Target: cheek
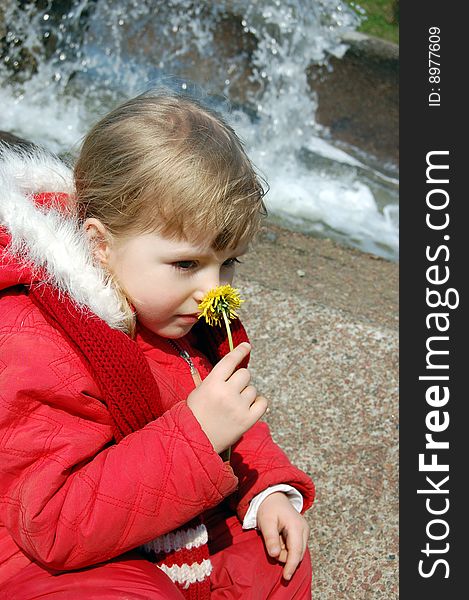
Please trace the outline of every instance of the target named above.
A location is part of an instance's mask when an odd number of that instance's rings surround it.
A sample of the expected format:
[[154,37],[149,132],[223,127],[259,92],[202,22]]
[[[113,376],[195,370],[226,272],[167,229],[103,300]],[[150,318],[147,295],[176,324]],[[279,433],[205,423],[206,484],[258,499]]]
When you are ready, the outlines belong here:
[[181,304],[181,296],[174,292],[176,290],[169,290],[161,285],[155,285],[151,286],[145,285],[141,285],[134,295],[135,306],[138,311],[156,314],[170,312]]
[[138,289],[134,289],[134,305],[140,317],[148,319],[160,319],[164,320],[176,312],[181,306],[186,299],[186,289],[179,282],[165,278],[156,277],[150,282],[139,281]]
[[137,298],[142,288],[144,289],[144,285],[142,283],[143,276],[141,274],[141,269],[137,268],[135,264],[130,260],[124,260],[116,264],[111,266],[111,271],[120,285],[132,299]]

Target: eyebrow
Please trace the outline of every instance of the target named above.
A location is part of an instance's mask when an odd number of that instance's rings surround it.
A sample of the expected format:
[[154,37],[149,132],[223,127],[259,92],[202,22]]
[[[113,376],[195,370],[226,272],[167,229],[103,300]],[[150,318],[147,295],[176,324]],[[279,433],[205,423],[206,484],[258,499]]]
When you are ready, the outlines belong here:
[[[175,250],[174,253],[169,252],[171,260],[176,260],[201,258],[204,259],[211,258],[215,252],[206,252],[200,251],[200,252],[193,248],[185,248]],[[227,251],[223,251],[223,254],[227,254],[229,256],[241,256],[247,253],[249,249],[248,246],[238,249],[236,248],[229,252]]]

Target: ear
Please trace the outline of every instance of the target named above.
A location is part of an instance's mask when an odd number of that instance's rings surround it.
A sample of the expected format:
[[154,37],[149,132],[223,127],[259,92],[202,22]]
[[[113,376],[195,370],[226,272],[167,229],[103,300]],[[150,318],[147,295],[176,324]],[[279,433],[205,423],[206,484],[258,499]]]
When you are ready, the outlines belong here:
[[84,221],[83,227],[85,234],[89,241],[94,258],[103,266],[108,265],[110,254],[112,236],[102,222],[95,218],[89,218]]

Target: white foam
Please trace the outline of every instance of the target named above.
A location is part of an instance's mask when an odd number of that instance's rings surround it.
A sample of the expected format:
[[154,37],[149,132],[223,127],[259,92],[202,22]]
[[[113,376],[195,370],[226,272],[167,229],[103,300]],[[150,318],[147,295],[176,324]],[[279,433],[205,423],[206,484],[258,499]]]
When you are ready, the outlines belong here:
[[[75,151],[89,124],[121,97],[136,94],[155,78],[155,72],[161,68],[167,75],[180,77],[181,62],[193,60],[194,47],[203,56],[213,61],[213,82],[225,82],[225,87],[216,93],[230,94],[229,80],[236,80],[236,74],[222,57],[218,63],[213,38],[220,17],[226,10],[243,17],[242,24],[248,34],[256,36],[257,44],[252,54],[253,77],[260,88],[248,95],[248,113],[237,110],[232,115],[236,130],[245,141],[248,152],[271,186],[266,200],[270,211],[287,218],[304,229],[334,235],[354,246],[394,259],[398,251],[398,216],[397,198],[375,198],[367,177],[396,188],[397,181],[369,167],[326,141],[322,129],[315,121],[316,97],[309,87],[306,72],[312,62],[325,63],[329,55],[341,57],[346,49],[341,36],[358,25],[353,13],[341,0],[324,0],[305,7],[304,0],[262,0],[254,3],[246,0],[232,0],[210,4],[210,11],[202,12],[189,0],[173,0],[171,4],[159,4],[153,12],[137,0],[120,0],[112,5],[76,0],[63,24],[71,28],[62,32],[61,44],[69,36],[72,41],[64,53],[49,61],[38,55],[38,71],[24,84],[10,84],[4,67],[0,64],[0,128],[45,146],[57,153]],[[41,11],[32,5],[17,14],[8,9],[5,23],[10,19],[31,50],[42,45],[39,38],[46,22]],[[92,15],[79,49],[75,39],[79,17],[87,9]],[[161,55],[156,66],[151,52],[156,41]],[[337,164],[337,169],[323,170],[322,159]],[[311,153],[307,166],[301,158],[302,148]],[[141,37],[135,44],[135,31],[141,26]]]
[[55,153],[68,151],[77,145],[84,131],[83,103],[78,99],[71,98],[66,101],[57,95],[55,89],[36,91],[31,89],[24,95],[18,96],[14,89],[6,86],[0,88],[0,103],[2,110],[0,128],[16,134],[49,149]]
[[[276,213],[310,223],[310,230],[325,231],[329,228],[348,237],[351,244],[366,251],[379,254],[391,258],[395,258],[393,251],[397,253],[399,237],[397,221],[398,207],[389,205],[381,213],[369,188],[358,180],[353,181],[326,179],[317,174],[305,171],[300,168],[284,168],[272,165],[272,171],[269,177],[271,189],[267,199],[268,208]],[[391,249],[387,251],[380,246],[386,246]]]

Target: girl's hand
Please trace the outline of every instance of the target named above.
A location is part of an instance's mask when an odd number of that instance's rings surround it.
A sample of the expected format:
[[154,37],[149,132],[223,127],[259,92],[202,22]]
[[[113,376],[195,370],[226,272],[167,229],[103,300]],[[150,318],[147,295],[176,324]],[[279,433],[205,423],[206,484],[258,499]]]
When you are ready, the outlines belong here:
[[283,571],[283,579],[290,580],[303,557],[307,546],[310,528],[303,516],[294,508],[286,495],[282,492],[274,492],[265,498],[260,505],[257,514],[257,525],[263,537],[268,554],[272,557],[285,564]]
[[240,344],[218,362],[210,373],[200,385],[188,396],[187,403],[209,439],[217,453],[221,453],[236,442],[249,429],[257,422],[267,409],[267,400],[263,397],[257,395],[257,391],[250,383],[251,376],[249,370],[244,368],[235,370],[250,351],[250,345],[244,342]]

